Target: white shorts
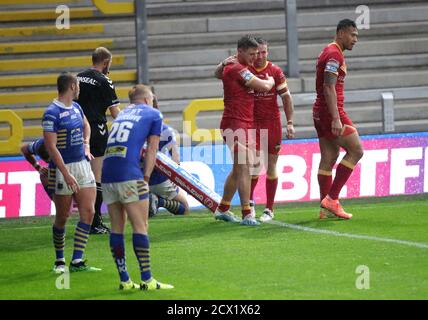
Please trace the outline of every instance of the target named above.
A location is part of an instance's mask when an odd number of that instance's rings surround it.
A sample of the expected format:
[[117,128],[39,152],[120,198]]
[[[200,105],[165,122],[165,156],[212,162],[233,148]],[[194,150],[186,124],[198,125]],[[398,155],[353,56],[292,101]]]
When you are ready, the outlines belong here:
[[116,202],[125,203],[129,203],[136,202],[142,200],[148,199],[149,194],[149,190],[147,182],[143,180],[132,180],[130,181],[121,182],[115,183],[102,183],[103,201],[107,204],[111,204]]
[[158,196],[167,200],[171,200],[175,198],[178,195],[179,191],[179,187],[169,180],[167,180],[159,184],[149,186],[150,190],[150,192]]
[[[78,162],[69,163],[65,165],[68,170],[70,174],[74,176],[80,188],[85,188],[96,187],[95,178],[93,173],[91,169],[90,162],[85,159]],[[49,189],[55,189],[55,194],[62,195],[71,195],[74,193],[69,187],[66,183],[62,173],[58,168],[53,169],[49,169]]]

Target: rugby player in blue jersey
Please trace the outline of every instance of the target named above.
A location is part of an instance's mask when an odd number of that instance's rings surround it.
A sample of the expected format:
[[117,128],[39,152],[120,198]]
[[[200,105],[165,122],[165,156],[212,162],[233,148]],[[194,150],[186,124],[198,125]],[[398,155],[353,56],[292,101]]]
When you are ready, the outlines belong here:
[[[108,139],[102,171],[102,179],[103,199],[107,204],[111,222],[110,245],[111,251],[119,273],[120,281],[119,290],[130,290],[139,288],[143,290],[170,289],[174,286],[157,282],[152,276],[150,266],[150,254],[148,232],[148,202],[149,191],[148,182],[154,167],[156,155],[158,149],[162,124],[162,116],[160,112],[152,107],[153,101],[153,94],[148,86],[136,85],[129,92],[130,105],[119,113],[112,125]],[[126,216],[130,219],[133,231],[133,248],[138,261],[141,275],[141,284],[136,284],[131,280],[127,270],[124,239]],[[140,161],[143,146],[147,141],[144,175],[140,168]]]
[[56,254],[54,270],[57,274],[65,271],[64,247],[65,243],[65,228],[73,197],[77,204],[80,218],[75,230],[73,255],[70,264],[70,272],[77,271],[98,271],[99,269],[87,266],[86,262],[83,258],[94,214],[94,206],[96,194],[95,179],[89,163],[92,157],[89,147],[90,127],[79,104],[73,101],[79,94],[79,84],[76,77],[68,73],[63,73],[57,79],[58,98],[48,107],[44,113],[42,123],[43,129],[44,143],[50,158],[48,180],[48,188],[55,191],[54,201],[56,208],[56,215],[53,227],[53,237]]

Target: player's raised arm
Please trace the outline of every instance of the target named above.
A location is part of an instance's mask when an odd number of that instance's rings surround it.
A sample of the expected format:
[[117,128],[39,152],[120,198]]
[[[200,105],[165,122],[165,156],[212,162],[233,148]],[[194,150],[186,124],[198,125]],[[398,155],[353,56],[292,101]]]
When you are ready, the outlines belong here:
[[222,61],[218,64],[214,73],[214,76],[218,79],[222,79],[223,75],[223,71],[225,66],[229,64],[233,64],[238,62],[236,55],[232,55],[234,56],[230,56]]

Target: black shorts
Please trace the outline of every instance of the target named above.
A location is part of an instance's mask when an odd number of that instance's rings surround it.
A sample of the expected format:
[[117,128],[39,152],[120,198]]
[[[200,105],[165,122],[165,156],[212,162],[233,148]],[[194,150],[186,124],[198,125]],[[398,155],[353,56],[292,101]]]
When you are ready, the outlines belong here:
[[104,156],[104,153],[106,148],[108,137],[108,128],[106,123],[90,123],[91,131],[90,144],[90,148],[91,154],[95,157],[100,157]]

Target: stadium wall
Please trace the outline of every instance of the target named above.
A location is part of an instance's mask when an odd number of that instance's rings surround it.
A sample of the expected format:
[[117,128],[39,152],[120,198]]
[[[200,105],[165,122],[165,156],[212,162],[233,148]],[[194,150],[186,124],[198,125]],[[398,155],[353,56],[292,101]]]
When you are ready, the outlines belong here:
[[[365,154],[341,194],[342,198],[376,197],[410,194],[428,193],[428,131],[419,133],[397,134],[366,136],[362,137]],[[2,157],[0,161],[0,218],[14,218],[28,216],[43,216],[56,213],[54,207],[45,193],[40,183],[38,173],[21,157]],[[318,144],[316,139],[283,140],[278,161],[278,169],[279,181],[275,201],[279,203],[317,200],[319,196],[317,177],[318,164],[320,159]],[[226,146],[222,144],[202,145],[180,148],[183,167],[220,195],[222,194],[225,180],[232,167],[232,162]],[[265,186],[265,175],[261,174],[256,190],[256,204],[262,204],[266,202]],[[192,208],[202,208],[198,202],[189,196],[189,201]],[[236,195],[232,201],[233,205],[239,205],[239,199]]]

